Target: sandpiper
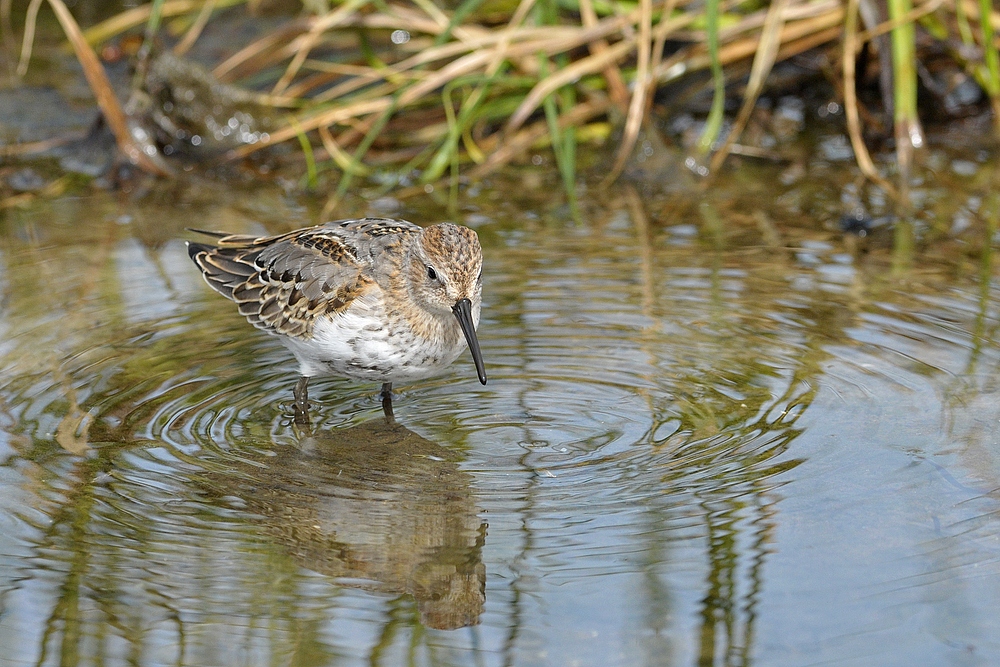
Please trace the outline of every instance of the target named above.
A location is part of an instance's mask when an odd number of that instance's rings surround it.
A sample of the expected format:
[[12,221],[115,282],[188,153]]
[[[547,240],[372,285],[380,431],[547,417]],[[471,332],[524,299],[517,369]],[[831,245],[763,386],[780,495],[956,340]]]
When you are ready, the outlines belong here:
[[193,230],[217,238],[216,245],[188,242],[188,252],[212,288],[237,304],[240,313],[256,327],[280,337],[299,362],[301,376],[294,390],[296,419],[308,418],[308,379],[322,374],[382,383],[383,406],[390,405],[392,384],[436,375],[457,358],[468,343],[481,384],[488,381],[476,333],[480,317],[482,285],[482,251],[474,230],[447,222],[423,228],[404,220],[369,218],[331,222],[274,236],[262,237]]

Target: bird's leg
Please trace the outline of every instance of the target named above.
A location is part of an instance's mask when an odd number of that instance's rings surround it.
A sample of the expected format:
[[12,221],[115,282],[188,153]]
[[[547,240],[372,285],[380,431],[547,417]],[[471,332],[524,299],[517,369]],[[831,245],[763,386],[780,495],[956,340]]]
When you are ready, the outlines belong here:
[[299,378],[299,379],[293,391],[293,395],[295,400],[294,407],[294,422],[298,424],[309,424],[308,383],[309,379],[306,375]]
[[387,421],[392,422],[394,421],[394,417],[392,405],[392,382],[383,383],[380,394],[382,401],[383,412]]

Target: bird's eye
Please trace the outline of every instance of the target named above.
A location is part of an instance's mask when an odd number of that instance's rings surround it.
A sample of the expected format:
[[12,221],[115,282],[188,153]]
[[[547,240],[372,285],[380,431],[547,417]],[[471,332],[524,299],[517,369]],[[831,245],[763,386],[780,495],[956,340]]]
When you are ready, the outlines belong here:
[[429,279],[433,280],[437,280],[438,277],[436,272],[432,267],[428,266],[427,269],[427,275]]

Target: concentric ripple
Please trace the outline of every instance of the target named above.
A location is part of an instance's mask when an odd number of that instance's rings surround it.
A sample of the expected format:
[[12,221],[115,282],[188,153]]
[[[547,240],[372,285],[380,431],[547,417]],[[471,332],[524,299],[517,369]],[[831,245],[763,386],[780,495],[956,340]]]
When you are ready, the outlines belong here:
[[938,596],[930,636],[991,649],[996,584],[976,572],[998,573],[997,346],[998,289],[992,275],[925,275],[910,283],[888,281],[878,255],[854,256],[823,231],[804,232],[787,250],[703,238],[696,227],[649,229],[618,210],[580,225],[482,224],[487,286],[480,338],[491,382],[481,387],[467,354],[438,378],[395,388],[395,422],[386,421],[374,386],[333,378],[311,383],[312,420],[308,428],[292,424],[290,404],[296,365],[278,341],[255,330],[202,284],[183,247],[175,230],[153,241],[144,225],[95,224],[83,238],[49,229],[41,240],[15,225],[5,237],[0,325],[0,516],[1,646],[19,646],[12,660],[47,665],[71,649],[93,663],[122,664],[141,654],[146,664],[282,664],[307,653],[314,665],[415,660],[421,664],[726,664],[759,653],[776,665],[840,660],[846,653],[876,655],[889,642],[913,665],[931,648],[910,638],[904,616],[926,613],[926,596]]

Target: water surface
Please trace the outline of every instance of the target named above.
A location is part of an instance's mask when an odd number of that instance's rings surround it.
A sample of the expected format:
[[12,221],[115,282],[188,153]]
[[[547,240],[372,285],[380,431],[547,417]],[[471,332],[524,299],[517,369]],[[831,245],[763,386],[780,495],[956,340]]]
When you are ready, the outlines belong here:
[[[98,193],[40,201],[0,219],[0,665],[987,665],[1000,663],[1000,473],[997,322],[1000,293],[987,208],[930,198],[922,218],[858,241],[840,234],[832,203],[798,199],[755,207],[753,191],[670,210],[626,188],[584,202],[579,222],[563,211],[540,213],[485,195],[457,218],[478,230],[486,254],[484,319],[479,332],[491,382],[480,387],[467,354],[439,378],[397,388],[394,425],[385,423],[374,386],[332,378],[313,383],[312,427],[294,427],[289,406],[296,367],[280,343],[253,329],[202,282],[182,245],[190,225],[242,232],[274,232],[319,222],[311,208],[266,188],[250,193],[212,182],[164,187],[132,197]],[[404,207],[398,214],[429,224],[446,213]]]

